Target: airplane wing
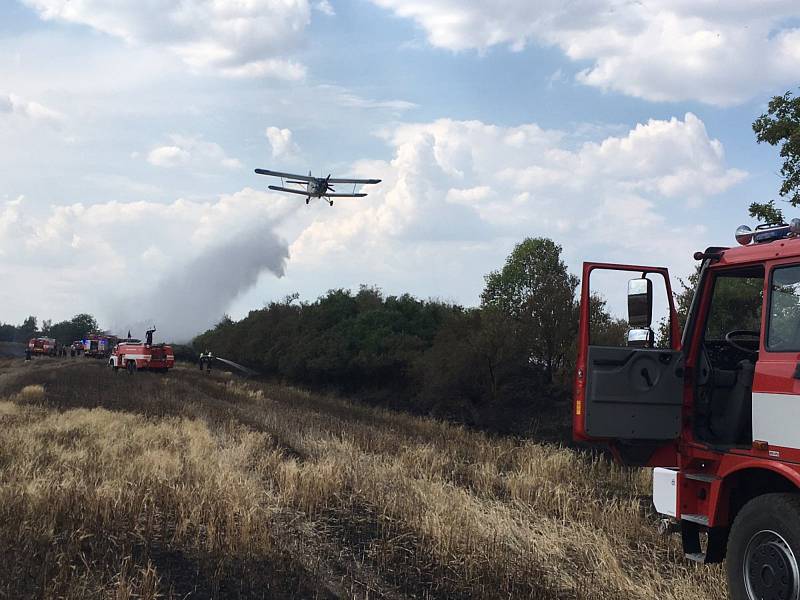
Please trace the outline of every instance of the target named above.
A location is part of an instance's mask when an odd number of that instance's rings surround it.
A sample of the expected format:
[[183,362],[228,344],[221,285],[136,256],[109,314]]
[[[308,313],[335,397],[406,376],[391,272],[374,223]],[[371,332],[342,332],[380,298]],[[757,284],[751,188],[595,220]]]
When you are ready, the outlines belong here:
[[332,178],[327,181],[334,184],[338,183],[347,184],[376,184],[382,181],[379,179],[340,179]]
[[333,198],[356,197],[365,197],[369,194],[363,193],[355,193],[351,194],[339,193],[325,193],[324,197],[329,198]]
[[255,173],[263,175],[271,176],[289,179],[296,179],[308,182],[313,180],[316,178],[305,175],[300,175],[281,172],[274,171],[263,169],[255,169]]
[[267,187],[271,190],[297,194],[306,196],[310,195],[306,191],[302,191],[297,189],[293,189],[271,185]]

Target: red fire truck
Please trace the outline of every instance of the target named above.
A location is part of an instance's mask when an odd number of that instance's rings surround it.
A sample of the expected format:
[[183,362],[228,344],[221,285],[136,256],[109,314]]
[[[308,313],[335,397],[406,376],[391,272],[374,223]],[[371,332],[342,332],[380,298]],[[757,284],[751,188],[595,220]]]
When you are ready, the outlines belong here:
[[32,355],[42,355],[55,356],[57,349],[57,343],[55,339],[43,337],[36,338],[32,338],[27,345]]
[[139,370],[148,370],[163,373],[174,367],[175,358],[172,346],[165,344],[153,344],[153,335],[155,329],[147,330],[147,337],[145,342],[130,338],[120,341],[115,347],[109,359],[108,365],[115,370],[122,368],[127,369],[129,373],[134,373]]
[[118,340],[118,337],[103,333],[89,334],[82,342],[83,346],[83,353],[85,357],[94,358],[104,358],[109,357],[114,346]]
[[[583,269],[579,342],[573,405],[573,432],[575,440],[606,445],[623,464],[653,467],[653,499],[657,511],[670,519],[671,526],[680,532],[685,553],[688,559],[708,563],[726,561],[730,595],[735,600],[800,599],[800,218],[788,224],[737,229],[738,248],[711,247],[694,255],[700,263],[699,280],[681,337],[666,268],[585,262]],[[604,271],[622,271],[635,275],[628,283],[629,345],[616,348],[593,343],[590,305],[592,277]],[[668,339],[656,348],[652,327],[653,282],[662,278],[669,308]]]

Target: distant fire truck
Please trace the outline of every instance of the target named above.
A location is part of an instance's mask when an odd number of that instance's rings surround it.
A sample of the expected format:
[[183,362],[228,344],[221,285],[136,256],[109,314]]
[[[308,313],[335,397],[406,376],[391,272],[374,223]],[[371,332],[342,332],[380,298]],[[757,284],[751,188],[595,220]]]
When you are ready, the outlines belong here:
[[83,345],[83,352],[84,356],[92,358],[106,358],[110,355],[112,350],[118,339],[117,337],[105,334],[90,334],[82,341]]
[[31,354],[45,356],[43,355],[51,356],[55,356],[57,351],[57,342],[55,339],[43,337],[39,337],[37,338],[33,338],[29,341],[28,346]]
[[116,371],[121,368],[127,369],[129,373],[134,373],[139,370],[148,370],[158,372],[165,372],[174,367],[174,353],[172,347],[166,344],[153,344],[153,335],[155,329],[147,330],[145,342],[130,338],[120,341],[115,347],[107,364]]
[[[696,291],[681,338],[666,268],[628,265],[584,263],[573,413],[573,432],[575,440],[608,445],[620,463],[653,467],[653,501],[658,512],[668,517],[666,529],[679,529],[686,558],[712,564],[725,559],[730,595],[733,600],[800,599],[800,218],[788,224],[762,226],[753,231],[744,225],[735,232],[740,248],[711,247],[694,255],[701,263]],[[624,271],[638,274],[628,285],[629,334],[627,347],[596,346],[591,339],[590,280],[599,271]],[[653,279],[663,279],[670,310],[666,348],[656,348],[652,329]]]

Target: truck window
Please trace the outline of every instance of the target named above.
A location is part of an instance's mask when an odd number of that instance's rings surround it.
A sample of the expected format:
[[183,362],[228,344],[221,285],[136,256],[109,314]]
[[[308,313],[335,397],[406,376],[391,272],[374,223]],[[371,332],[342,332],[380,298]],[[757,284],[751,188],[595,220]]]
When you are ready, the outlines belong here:
[[[590,282],[590,345],[612,347],[621,347],[628,346],[628,333],[630,329],[627,320],[627,292],[629,279],[640,277],[639,272],[631,271],[598,270],[592,272]],[[669,302],[665,279],[661,274],[650,273],[647,277],[653,283],[653,311],[651,327],[653,331],[654,348],[666,349],[671,347],[669,328],[670,319]]]
[[768,330],[766,344],[768,351],[800,351],[800,266],[778,267],[772,271]]

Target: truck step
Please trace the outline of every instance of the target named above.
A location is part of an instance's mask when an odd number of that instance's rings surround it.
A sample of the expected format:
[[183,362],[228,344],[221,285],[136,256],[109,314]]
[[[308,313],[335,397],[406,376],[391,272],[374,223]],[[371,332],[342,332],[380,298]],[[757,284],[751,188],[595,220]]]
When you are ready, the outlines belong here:
[[720,480],[720,477],[714,475],[702,473],[689,472],[682,474],[684,478],[692,480],[700,481],[708,483],[715,481]]
[[698,524],[704,526],[708,526],[709,521],[707,515],[695,514],[681,514],[681,520],[683,520]]
[[689,553],[685,554],[685,558],[694,562],[701,563],[705,563],[706,555],[702,551],[697,553]]

